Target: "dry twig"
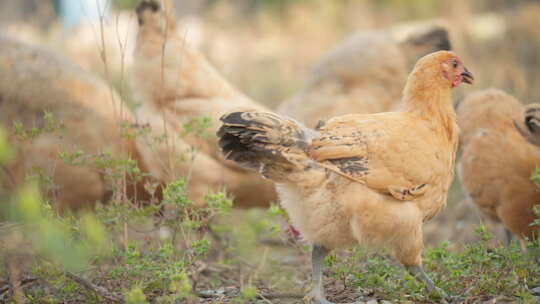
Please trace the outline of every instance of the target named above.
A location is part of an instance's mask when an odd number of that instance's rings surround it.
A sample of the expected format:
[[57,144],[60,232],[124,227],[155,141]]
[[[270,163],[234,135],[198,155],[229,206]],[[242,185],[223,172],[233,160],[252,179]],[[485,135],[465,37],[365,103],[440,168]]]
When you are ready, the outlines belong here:
[[[304,298],[304,294],[288,293],[267,293],[269,294],[257,293],[257,299],[265,300],[276,299],[299,299]],[[231,292],[227,292],[227,290],[221,288],[214,290],[204,290],[196,292],[196,295],[201,298],[219,298],[227,296],[231,296]]]
[[69,272],[65,272],[66,276],[90,291],[92,291],[104,299],[118,303],[124,303],[124,301],[122,297],[114,293],[110,292],[106,289],[103,287],[94,284],[89,281],[74,274]]
[[[11,289],[9,282],[4,280],[0,279],[0,286],[4,286],[0,288],[0,303],[4,303],[3,302],[8,295],[4,295]],[[39,278],[29,277],[31,278],[22,279],[20,283],[21,288],[31,284],[39,280],[37,279]]]

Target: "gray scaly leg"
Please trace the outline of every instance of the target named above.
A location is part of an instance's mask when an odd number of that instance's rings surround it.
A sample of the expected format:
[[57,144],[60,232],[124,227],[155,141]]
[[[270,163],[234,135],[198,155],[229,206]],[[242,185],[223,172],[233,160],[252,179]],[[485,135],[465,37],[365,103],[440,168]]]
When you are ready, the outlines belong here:
[[324,261],[325,256],[330,252],[325,248],[321,246],[313,245],[312,250],[312,290],[310,294],[312,303],[317,304],[334,304],[326,300],[322,281],[322,268]]
[[505,229],[506,243],[507,246],[510,246],[511,243],[513,238],[512,232],[511,232],[507,229]]
[[417,265],[418,266],[406,266],[406,267],[410,274],[418,280],[424,283],[426,288],[429,293],[436,292],[441,295],[444,299],[449,299],[449,296],[441,289],[435,286],[433,282],[430,278],[424,271],[422,267]]

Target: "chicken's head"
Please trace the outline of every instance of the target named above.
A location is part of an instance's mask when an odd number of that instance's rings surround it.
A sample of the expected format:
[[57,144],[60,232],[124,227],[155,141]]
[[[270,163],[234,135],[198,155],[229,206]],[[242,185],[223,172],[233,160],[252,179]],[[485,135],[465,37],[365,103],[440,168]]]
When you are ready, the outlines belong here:
[[172,3],[168,0],[142,0],[137,7],[136,10],[139,26],[142,28],[152,29],[153,31],[162,32],[160,33],[166,32],[167,29],[172,29],[175,25],[175,20]]
[[474,80],[472,73],[467,70],[458,56],[453,51],[439,51],[427,55],[420,59],[416,64],[414,74],[419,74],[418,71],[425,76],[431,78],[432,81],[438,81],[444,85],[448,85],[452,88],[455,88],[463,82],[465,83],[472,84]]
[[457,56],[454,55],[447,59],[443,61],[441,65],[442,67],[442,74],[447,80],[451,82],[451,86],[452,88],[456,87],[463,82],[470,84],[472,84],[474,80],[472,73],[470,73]]

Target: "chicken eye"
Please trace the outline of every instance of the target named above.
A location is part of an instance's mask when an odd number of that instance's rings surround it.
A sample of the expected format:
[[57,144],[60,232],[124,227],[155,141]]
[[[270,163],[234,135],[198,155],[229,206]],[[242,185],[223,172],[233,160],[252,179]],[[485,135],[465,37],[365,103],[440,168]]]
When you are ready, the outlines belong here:
[[457,68],[458,66],[458,62],[457,61],[453,61],[453,68]]

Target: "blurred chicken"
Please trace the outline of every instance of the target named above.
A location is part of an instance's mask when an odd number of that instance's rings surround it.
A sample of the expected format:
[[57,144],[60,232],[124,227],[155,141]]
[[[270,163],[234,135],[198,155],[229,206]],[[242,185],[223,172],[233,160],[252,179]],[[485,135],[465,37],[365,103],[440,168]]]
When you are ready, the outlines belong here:
[[325,120],[331,117],[353,113],[365,114],[389,111],[394,109],[399,102],[401,91],[406,81],[408,73],[419,58],[429,53],[440,50],[450,50],[451,46],[447,29],[444,25],[434,22],[398,26],[387,30],[357,33],[328,53],[314,69],[302,90],[294,97],[280,106],[278,112],[303,122],[309,127],[314,127],[319,120]]
[[[137,112],[138,120],[150,126],[150,138],[165,138],[162,142],[153,141],[142,144],[140,151],[148,150],[145,154],[151,172],[160,180],[169,181],[184,175],[189,181],[190,197],[196,201],[200,201],[203,195],[212,189],[216,190],[223,186],[232,195],[236,206],[265,206],[277,197],[270,181],[265,181],[256,174],[223,159],[218,151],[217,142],[214,133],[219,117],[234,108],[266,110],[264,107],[250,100],[227,82],[207,61],[200,52],[187,43],[183,36],[190,33],[177,29],[174,11],[170,0],[143,0],[137,8],[138,20],[140,25],[134,55],[133,80],[133,88],[142,105]],[[208,124],[203,123],[203,116],[208,118]],[[193,131],[193,126],[205,129]],[[152,151],[147,146],[155,146]]]
[[[91,205],[97,201],[106,201],[111,196],[114,185],[108,175],[106,168],[100,168],[95,164],[100,160],[127,158],[136,159],[135,144],[124,136],[130,131],[121,124],[132,124],[133,120],[115,92],[99,79],[85,72],[79,67],[47,50],[29,46],[10,38],[0,36],[0,126],[10,133],[9,141],[17,148],[16,160],[3,171],[2,184],[13,189],[31,175],[45,181],[44,189],[58,209],[70,208],[75,209]],[[128,178],[127,191],[133,198],[136,194],[135,183]],[[59,158],[61,153],[65,155],[64,159]],[[73,155],[79,155],[70,161]]]
[[[506,229],[519,239],[523,246],[524,237],[531,238],[540,228],[530,225],[535,218],[532,207],[540,202],[540,193],[530,179],[531,174],[540,164],[540,155],[535,147],[519,134],[514,125],[514,121],[521,121],[524,107],[520,102],[511,96],[499,90],[491,89],[472,94],[460,103],[457,111],[459,124],[461,131],[460,139],[463,151],[458,165],[461,184],[470,198],[484,215],[503,224]],[[536,129],[530,125],[534,120],[525,120],[531,131]],[[527,117],[535,112],[527,112]]]
[[294,121],[271,113],[255,111],[229,113],[221,118],[223,124],[218,132],[220,146],[227,158],[259,172],[276,183],[283,207],[287,210],[293,224],[313,246],[312,256],[313,270],[313,300],[317,303],[328,303],[323,293],[321,265],[328,250],[357,243],[384,244],[393,248],[398,260],[417,278],[425,283],[428,291],[436,288],[421,268],[422,236],[422,223],[436,215],[445,205],[448,191],[453,175],[453,168],[458,138],[458,131],[451,99],[451,89],[463,82],[472,83],[472,76],[453,52],[440,51],[421,58],[408,79],[404,90],[401,111],[376,114],[354,114],[336,117],[318,125],[317,129],[309,129]]

